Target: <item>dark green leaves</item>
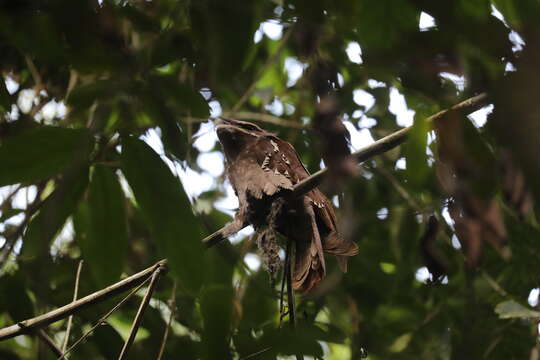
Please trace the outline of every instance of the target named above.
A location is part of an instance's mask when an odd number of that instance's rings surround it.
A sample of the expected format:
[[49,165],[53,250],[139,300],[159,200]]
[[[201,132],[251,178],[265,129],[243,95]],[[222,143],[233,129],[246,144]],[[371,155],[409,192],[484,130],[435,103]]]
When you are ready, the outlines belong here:
[[80,162],[87,158],[91,150],[91,136],[87,130],[78,130],[55,127],[40,127],[30,130],[18,136],[9,138],[0,145],[0,164],[2,164],[2,171],[0,171],[0,186],[17,183],[37,181],[60,173],[75,162]]
[[203,353],[203,359],[231,359],[229,347],[229,336],[233,305],[233,291],[230,286],[215,285],[205,289],[202,295],[201,304],[201,311],[204,318]]
[[406,152],[405,151],[407,162],[407,171],[406,169],[407,178],[411,181],[413,186],[422,187],[428,175],[430,170],[427,166],[427,157],[426,153],[428,125],[424,116],[415,116],[415,121],[411,131],[408,136],[408,140],[405,146]]
[[86,231],[79,232],[82,224],[77,224],[78,239],[83,255],[99,285],[104,286],[118,280],[125,261],[128,242],[124,195],[114,171],[98,164],[94,169],[88,192],[88,201],[81,204],[80,215],[87,218],[83,222],[87,224]]
[[198,221],[192,211],[190,203],[179,180],[175,178],[167,166],[155,152],[146,144],[142,141],[131,137],[125,137],[121,146],[123,146],[121,159],[123,172],[126,177],[131,188],[163,256],[168,258],[174,275],[181,281],[181,285],[187,290],[196,291],[199,287],[203,278],[204,270],[201,266],[203,249],[201,243],[202,233]]
[[26,290],[27,283],[22,273],[19,271],[13,274],[8,274],[2,277],[0,283],[0,309],[6,310],[9,314],[13,321],[22,321],[33,316],[34,314],[33,304]]
[[10,96],[5,85],[4,79],[0,79],[0,109],[4,112],[8,111],[10,107]]
[[78,167],[71,170],[63,176],[62,180],[58,182],[53,193],[44,201],[37,215],[33,217],[24,236],[22,252],[22,257],[34,257],[42,255],[47,251],[49,246],[55,235],[59,232],[69,216],[72,214],[88,183],[88,168],[84,167],[80,168]]

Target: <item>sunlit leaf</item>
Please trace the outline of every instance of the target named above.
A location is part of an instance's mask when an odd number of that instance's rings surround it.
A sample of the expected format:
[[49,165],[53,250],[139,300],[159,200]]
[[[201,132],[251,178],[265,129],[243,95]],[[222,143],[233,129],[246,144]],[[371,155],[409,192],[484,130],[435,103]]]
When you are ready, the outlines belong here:
[[495,312],[499,315],[500,318],[504,319],[515,318],[519,318],[532,319],[540,317],[540,312],[532,310],[512,300],[508,300],[498,304],[495,308]]
[[394,341],[390,347],[390,351],[396,353],[401,352],[405,350],[412,338],[413,333],[407,333],[400,336]]

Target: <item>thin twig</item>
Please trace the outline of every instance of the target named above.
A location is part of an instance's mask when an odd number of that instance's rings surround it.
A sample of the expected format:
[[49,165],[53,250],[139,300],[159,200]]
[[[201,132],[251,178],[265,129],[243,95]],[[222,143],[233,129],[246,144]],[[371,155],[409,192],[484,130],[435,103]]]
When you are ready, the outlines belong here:
[[25,218],[9,236],[6,236],[6,243],[2,249],[2,253],[0,255],[0,273],[8,263],[7,260],[12,252],[18,239],[22,236],[29,222],[32,217],[40,208],[43,204],[45,202],[41,200],[41,196],[44,186],[38,184],[38,188],[36,196],[32,203],[28,205],[25,210]]
[[287,300],[289,315],[290,324],[292,328],[295,328],[296,324],[295,300],[294,295],[294,291],[292,285],[292,264],[291,257],[290,253],[292,249],[292,241],[288,240],[287,243],[287,253],[289,254],[287,263],[285,264],[286,270]]
[[[80,277],[82,268],[84,261],[80,260],[78,264],[75,281],[74,292],[72,301],[74,302],[76,301],[78,297],[78,293]],[[62,347],[62,352],[65,352],[69,341],[69,337],[71,329],[73,319],[73,315],[69,315],[67,323],[66,331]]]
[[4,209],[7,205],[18,192],[22,188],[22,184],[17,185],[14,190],[4,199],[0,205],[0,209]]
[[42,83],[42,79],[34,63],[30,57],[26,55],[25,58],[26,63],[29,70],[34,81],[35,85],[35,88],[38,90],[36,91],[39,95],[39,93],[43,87]]
[[36,333],[37,337],[41,340],[42,340],[44,344],[46,344],[48,348],[52,351],[55,356],[60,356],[62,355],[62,351],[54,342],[52,338],[48,335],[44,329],[39,329]]
[[67,349],[57,360],[63,360],[68,353],[72,350],[80,343],[93,333],[94,330],[99,326],[105,324],[105,320],[109,317],[128,300],[146,284],[151,278],[148,277],[110,310],[104,315],[84,334]]
[[[290,325],[294,330],[296,327],[296,306],[295,301],[294,290],[292,284],[292,275],[293,271],[292,266],[294,265],[292,259],[293,257],[291,252],[292,250],[292,241],[288,239],[287,244],[287,248],[288,260],[285,265],[286,269],[287,295],[287,299],[289,318]],[[296,354],[295,356],[297,360],[303,360],[304,358],[302,354]]]
[[157,357],[156,360],[161,360],[162,357],[165,349],[165,347],[170,329],[176,312],[176,281],[174,281],[173,284],[172,293],[169,302],[170,311],[171,311],[165,331],[163,337],[159,352]]
[[268,347],[254,353],[250,354],[245,357],[240,359],[241,360],[245,360],[253,358],[270,350],[271,350],[271,347]]
[[233,117],[240,120],[251,120],[255,121],[268,123],[285,127],[293,128],[298,129],[309,129],[309,127],[299,122],[288,120],[272,115],[268,114],[251,112],[244,111],[242,112],[225,112],[222,117]]
[[283,274],[280,295],[280,316],[279,327],[281,328],[283,319],[288,312],[286,313],[284,310],[284,300],[285,286],[288,280],[287,281],[288,277],[290,258],[290,256],[289,245],[285,254],[285,258],[283,270]]
[[262,76],[267,71],[269,67],[273,65],[280,55],[292,33],[295,25],[292,25],[285,34],[282,38],[280,43],[277,49],[274,54],[270,57],[261,69],[255,79],[239,100],[233,107],[230,113],[234,113],[238,111],[243,105],[251,95],[256,88],[257,83]]
[[138,310],[133,322],[128,338],[125,342],[120,354],[117,360],[122,360],[126,359],[128,351],[132,344],[138,331],[140,325],[142,321],[142,318],[152,296],[156,286],[163,267],[158,267],[153,274],[148,288],[146,293],[141,302]]
[[55,356],[59,356],[63,355],[61,350],[48,335],[45,331],[44,329],[40,329],[36,331],[35,330],[35,335],[52,351]]
[[[386,152],[396,147],[401,144],[407,139],[408,133],[412,130],[412,126],[402,129],[376,141],[351,155],[359,163],[364,162],[376,156]],[[487,95],[484,93],[477,96],[470,98],[447,109],[439,112],[427,118],[426,122],[431,123],[442,118],[446,115],[453,112],[472,112],[477,110],[484,106],[488,103]],[[328,171],[327,168],[320,170],[296,184],[294,186],[292,191],[287,194],[291,197],[300,197],[319,185],[324,179]],[[207,248],[214,246],[225,239],[223,228],[202,239],[203,244]],[[247,222],[243,227],[248,226]]]
[[[40,329],[34,332],[34,333],[49,349],[53,352],[55,356],[61,356],[62,354],[62,350],[56,346],[54,342],[48,335],[44,329]],[[32,332],[32,329],[28,331]],[[23,326],[24,328],[24,325],[20,325]]]
[[135,287],[151,277],[158,267],[165,267],[167,260],[161,260],[161,261],[146,269],[114,284],[104,289],[95,292],[85,297],[54,310],[36,317],[22,321],[22,322],[0,329],[0,340],[5,340],[23,334],[28,333],[30,329],[39,328],[43,327],[49,324],[53,323],[92,305],[100,303],[118,294]]

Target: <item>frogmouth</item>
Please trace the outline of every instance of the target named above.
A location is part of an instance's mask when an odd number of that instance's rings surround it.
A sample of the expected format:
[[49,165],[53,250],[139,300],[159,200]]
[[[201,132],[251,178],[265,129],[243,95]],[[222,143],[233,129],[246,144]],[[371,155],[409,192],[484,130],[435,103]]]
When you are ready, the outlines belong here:
[[252,224],[257,231],[271,226],[295,244],[294,258],[293,285],[294,289],[305,293],[313,289],[324,278],[326,269],[323,252],[336,255],[339,267],[345,273],[347,269],[347,258],[359,252],[356,244],[341,237],[338,231],[336,218],[333,206],[326,196],[316,188],[297,198],[282,196],[290,192],[295,184],[309,176],[293,146],[252,123],[229,119],[221,119],[216,128],[227,162],[227,175],[239,200],[239,209],[235,216],[235,220],[225,228],[225,236],[229,236],[247,224]]

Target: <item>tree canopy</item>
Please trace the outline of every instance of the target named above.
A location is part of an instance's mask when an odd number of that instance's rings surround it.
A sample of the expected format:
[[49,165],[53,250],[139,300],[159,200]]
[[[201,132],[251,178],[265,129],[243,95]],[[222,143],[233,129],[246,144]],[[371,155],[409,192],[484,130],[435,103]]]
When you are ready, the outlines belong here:
[[[538,359],[539,236],[540,164],[536,155],[540,141],[540,75],[540,2],[533,0],[470,0],[448,1],[408,0],[263,0],[259,1],[177,0],[0,1],[0,325],[0,329],[14,326],[25,334],[0,341],[0,359],[53,359],[72,345],[68,359],[115,359],[125,345],[128,359],[187,359],[361,359]],[[219,115],[255,122],[293,145],[311,174],[328,165],[330,174],[320,186],[335,202],[343,236],[358,243],[359,254],[351,257],[346,275],[329,256],[326,280],[311,294],[296,297],[296,328],[287,326],[288,316],[280,306],[281,281],[271,282],[249,233],[244,231],[206,250],[202,240],[232,220],[235,199],[222,167],[224,157],[214,134],[213,119]],[[365,161],[357,173],[351,169],[343,129],[349,129],[353,151],[407,127],[407,141]],[[47,326],[26,327],[23,321],[59,308],[78,299],[125,279],[106,300],[75,309],[72,320],[63,315]],[[148,302],[132,345],[127,341],[141,302]],[[431,117],[461,102],[467,106]],[[123,303],[107,319],[101,318],[124,298]]]

